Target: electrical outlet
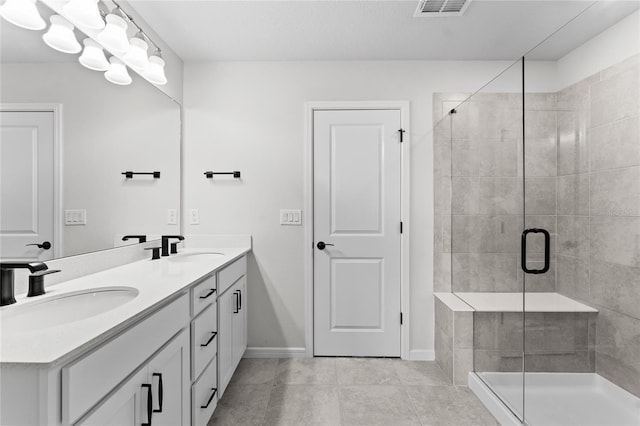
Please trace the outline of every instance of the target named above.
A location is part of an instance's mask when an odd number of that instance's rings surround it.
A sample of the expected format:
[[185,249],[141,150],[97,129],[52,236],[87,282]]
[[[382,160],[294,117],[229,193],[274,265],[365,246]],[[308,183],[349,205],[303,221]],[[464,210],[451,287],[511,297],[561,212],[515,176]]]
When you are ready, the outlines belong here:
[[176,225],[177,223],[177,209],[168,209],[167,214],[167,224],[172,225]]
[[199,210],[197,209],[191,209],[189,213],[189,224],[192,225],[199,225],[200,223],[199,214]]
[[86,210],[82,209],[72,209],[68,210],[65,210],[65,225],[86,225]]
[[302,214],[300,209],[281,209],[280,212],[280,225],[293,225],[297,226],[301,225],[301,218]]

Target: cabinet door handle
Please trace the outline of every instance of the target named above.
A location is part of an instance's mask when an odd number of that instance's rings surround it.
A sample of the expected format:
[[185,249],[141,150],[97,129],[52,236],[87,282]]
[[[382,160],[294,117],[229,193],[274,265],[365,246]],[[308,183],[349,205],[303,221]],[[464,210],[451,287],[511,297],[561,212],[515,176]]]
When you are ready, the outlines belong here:
[[238,291],[234,291],[235,301],[235,307],[233,312],[234,314],[238,313],[240,308],[239,307],[239,296]]
[[159,378],[158,389],[158,396],[159,406],[158,410],[154,409],[153,412],[162,413],[163,407],[163,383],[162,374],[160,373],[153,373],[152,375],[153,377],[157,377]]
[[201,299],[206,299],[212,295],[212,294],[216,293],[216,289],[210,289],[210,290],[206,295],[198,297]]
[[242,308],[242,295],[241,290],[238,290],[239,298],[239,310],[243,309]]
[[213,341],[217,334],[217,332],[211,332],[212,335],[211,336],[206,343],[202,344],[200,344],[201,347],[205,347],[207,346]]
[[152,426],[153,401],[152,398],[152,388],[151,384],[142,384],[142,388],[147,388],[147,419],[148,423],[141,423],[141,426]]
[[211,389],[213,392],[210,396],[206,404],[201,406],[202,409],[207,409],[210,404],[215,396],[217,392],[217,389],[215,388],[211,388]]

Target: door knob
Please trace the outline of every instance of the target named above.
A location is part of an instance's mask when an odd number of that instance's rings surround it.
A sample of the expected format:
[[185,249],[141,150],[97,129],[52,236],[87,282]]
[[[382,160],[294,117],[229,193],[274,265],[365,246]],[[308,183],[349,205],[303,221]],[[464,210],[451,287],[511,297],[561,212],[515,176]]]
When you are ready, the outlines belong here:
[[45,250],[49,250],[52,246],[50,242],[49,241],[45,241],[41,244],[36,244],[38,243],[30,244],[25,245],[28,246],[37,246],[37,247]]
[[324,241],[319,241],[316,246],[320,250],[324,250],[326,246],[334,246],[334,244],[326,243],[322,242]]

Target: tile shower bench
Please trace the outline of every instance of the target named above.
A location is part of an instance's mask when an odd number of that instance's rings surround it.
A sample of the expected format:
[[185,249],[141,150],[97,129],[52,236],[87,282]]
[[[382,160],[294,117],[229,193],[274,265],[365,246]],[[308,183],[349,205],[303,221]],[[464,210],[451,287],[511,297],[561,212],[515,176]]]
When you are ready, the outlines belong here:
[[[477,292],[473,293],[435,293],[435,316],[436,332],[435,345],[436,361],[455,385],[466,385],[469,371],[511,372],[522,371],[523,313],[523,293],[499,293]],[[557,293],[527,293],[525,298],[524,333],[525,369],[529,372],[595,372],[595,323],[596,309]]]

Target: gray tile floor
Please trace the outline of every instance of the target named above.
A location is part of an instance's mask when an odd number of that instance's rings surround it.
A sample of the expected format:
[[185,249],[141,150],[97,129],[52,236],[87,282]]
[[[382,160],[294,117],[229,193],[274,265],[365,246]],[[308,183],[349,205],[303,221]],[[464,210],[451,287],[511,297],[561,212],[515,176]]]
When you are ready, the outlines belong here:
[[433,362],[414,362],[395,359],[355,358],[298,358],[294,359],[243,359],[220,401],[208,426],[241,425],[289,425],[293,426],[314,425],[338,426],[343,425],[389,426],[412,425],[492,425],[499,425],[468,388],[451,386],[440,368]]

